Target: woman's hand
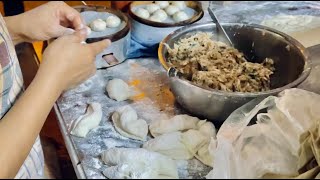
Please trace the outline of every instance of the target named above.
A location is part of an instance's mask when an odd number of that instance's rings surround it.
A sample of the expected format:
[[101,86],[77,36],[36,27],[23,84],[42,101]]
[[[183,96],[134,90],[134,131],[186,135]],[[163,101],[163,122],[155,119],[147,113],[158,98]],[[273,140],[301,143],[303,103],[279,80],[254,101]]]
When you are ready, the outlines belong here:
[[78,31],[72,35],[69,35],[61,37],[56,40],[48,46],[43,55],[43,61],[40,66],[37,76],[44,78],[52,83],[62,91],[73,87],[79,84],[87,79],[95,73],[96,69],[95,63],[95,59],[96,55],[103,51],[103,50],[109,46],[111,42],[108,40],[104,40],[99,42],[88,44],[84,44],[80,43],[86,38],[86,29],[81,29],[83,30]]
[[64,35],[71,34],[76,30],[79,30],[86,27],[82,19],[81,18],[80,13],[62,1],[52,1],[19,15],[8,17],[5,18],[9,31],[12,37],[16,44],[22,42],[26,42],[41,41],[48,40],[52,38],[56,38]]

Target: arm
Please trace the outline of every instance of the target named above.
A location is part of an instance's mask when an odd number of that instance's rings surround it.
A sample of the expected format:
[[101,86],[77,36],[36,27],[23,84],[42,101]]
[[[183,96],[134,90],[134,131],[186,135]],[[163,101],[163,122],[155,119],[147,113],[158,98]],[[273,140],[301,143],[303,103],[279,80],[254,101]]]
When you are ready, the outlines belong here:
[[25,92],[0,122],[0,161],[3,165],[0,168],[0,178],[13,178],[16,174],[29,153],[35,140],[41,129],[54,103],[57,99],[62,91],[74,87],[95,73],[96,69],[94,61],[97,54],[101,52],[109,45],[110,41],[106,40],[90,44],[80,44],[85,39],[86,33],[86,29],[78,31],[74,35],[70,35],[59,38],[52,43],[45,51],[43,55],[43,62],[40,67],[35,78]]
[[37,75],[28,88],[20,98],[0,122],[0,162],[3,164],[0,168],[0,178],[14,178],[30,151],[34,142],[40,131],[54,103],[62,91],[58,86],[52,83],[53,81]]
[[[95,56],[109,45],[110,41],[106,40],[90,44],[79,43],[85,40],[87,33],[86,29],[82,28],[71,35],[67,35],[59,38],[52,43],[44,52],[42,62],[36,76],[28,88],[4,117],[0,120],[0,161],[2,165],[0,165],[0,178],[14,178],[14,177],[22,165],[30,151],[54,103],[62,92],[79,84],[95,73],[96,68],[94,62]],[[71,23],[75,27],[80,18],[79,14],[66,13],[71,11],[70,9],[62,11],[61,2],[53,2],[40,7],[41,10],[31,11],[26,16],[25,14],[9,17],[5,19],[12,37],[16,43],[27,41],[31,42],[34,40],[44,40],[59,36],[64,34],[64,27],[60,24],[64,24],[66,19],[72,20]],[[56,19],[52,18],[47,18],[48,14],[54,14],[57,13]],[[47,28],[50,24],[55,24],[55,27]],[[44,22],[49,20],[54,22],[52,23]],[[69,14],[68,18],[64,17]],[[29,18],[29,22],[25,21]],[[21,25],[17,23],[21,21]]]

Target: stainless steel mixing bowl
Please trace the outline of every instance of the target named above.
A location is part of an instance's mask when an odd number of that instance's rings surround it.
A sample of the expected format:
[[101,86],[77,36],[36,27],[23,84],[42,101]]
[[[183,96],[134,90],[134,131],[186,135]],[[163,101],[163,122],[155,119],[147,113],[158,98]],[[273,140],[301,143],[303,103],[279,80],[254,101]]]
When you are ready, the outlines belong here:
[[[286,89],[295,87],[304,81],[310,73],[311,69],[311,63],[308,52],[298,41],[287,35],[276,30],[264,26],[251,24],[224,23],[222,25],[233,42],[235,47],[249,57],[249,61],[254,62],[260,61],[267,57],[274,59],[276,71],[271,77],[271,90],[263,92],[251,93],[228,92],[200,87],[189,81],[181,79],[172,73],[168,73],[170,81],[171,90],[175,96],[177,101],[181,105],[192,114],[197,116],[221,123],[236,109],[253,99],[259,97],[263,98],[271,95],[275,95]],[[159,59],[163,67],[169,72],[169,66],[166,58],[168,55],[167,49],[164,43],[168,44],[171,48],[179,39],[190,36],[198,32],[212,32],[214,36],[215,40],[219,40],[216,27],[214,23],[201,24],[186,26],[168,35],[160,44],[158,52]]]

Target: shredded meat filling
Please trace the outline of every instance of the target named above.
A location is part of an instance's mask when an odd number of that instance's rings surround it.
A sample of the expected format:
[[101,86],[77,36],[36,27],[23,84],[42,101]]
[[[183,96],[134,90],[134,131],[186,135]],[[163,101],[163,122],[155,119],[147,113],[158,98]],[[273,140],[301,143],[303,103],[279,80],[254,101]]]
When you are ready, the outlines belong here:
[[267,57],[261,64],[249,62],[245,59],[243,53],[232,47],[230,47],[223,43],[212,40],[212,34],[201,32],[190,37],[182,39],[177,43],[175,44],[173,48],[168,47],[168,58],[170,65],[178,69],[183,75],[187,79],[200,86],[205,87],[232,92],[256,92],[265,91],[270,89],[270,77],[274,71],[274,61]]

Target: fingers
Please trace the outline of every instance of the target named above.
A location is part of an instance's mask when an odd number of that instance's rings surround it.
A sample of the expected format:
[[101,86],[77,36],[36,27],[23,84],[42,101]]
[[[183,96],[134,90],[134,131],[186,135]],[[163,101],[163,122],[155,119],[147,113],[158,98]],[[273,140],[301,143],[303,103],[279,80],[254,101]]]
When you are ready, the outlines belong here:
[[100,53],[111,44],[111,41],[107,39],[105,40],[93,43],[86,45],[90,47],[94,54],[98,54]]
[[59,18],[62,19],[64,19],[68,21],[72,26],[75,30],[79,30],[85,27],[84,25],[84,21],[83,21],[79,12],[71,7],[64,3],[61,8],[61,14],[59,15],[63,16]]
[[68,37],[70,37],[70,41],[78,43],[80,43],[86,40],[87,35],[87,31],[86,28],[84,28],[79,30],[78,30],[73,33],[73,34]]

